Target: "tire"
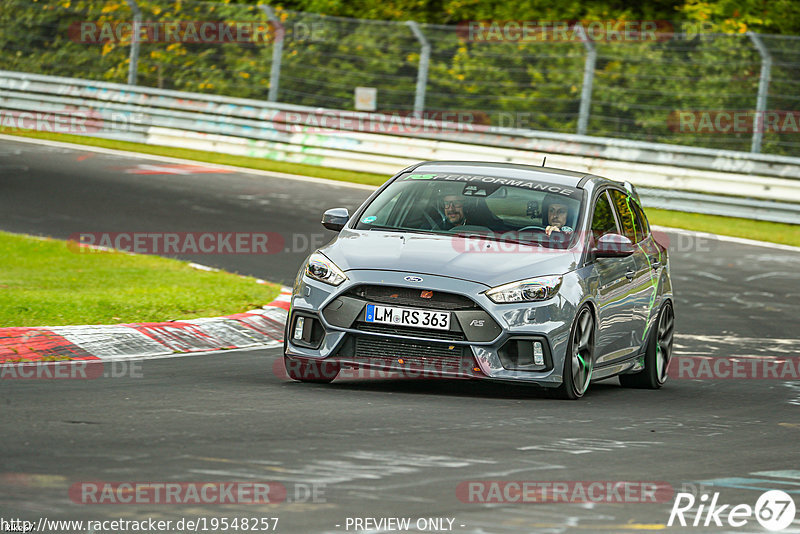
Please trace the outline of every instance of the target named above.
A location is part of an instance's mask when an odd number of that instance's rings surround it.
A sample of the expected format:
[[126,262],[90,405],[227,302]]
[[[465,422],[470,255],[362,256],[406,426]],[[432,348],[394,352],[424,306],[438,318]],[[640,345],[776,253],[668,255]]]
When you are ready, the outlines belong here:
[[622,387],[645,389],[660,389],[668,378],[668,368],[672,353],[674,326],[674,313],[671,302],[667,301],[660,310],[656,324],[648,340],[645,356],[644,369],[636,373],[619,375],[619,380]]
[[590,384],[594,365],[595,320],[591,310],[587,305],[579,310],[571,330],[564,364],[562,385],[554,391],[556,397],[568,400],[575,400],[583,397]]
[[306,360],[284,356],[284,363],[287,374],[291,379],[302,382],[309,383],[318,383],[323,384],[332,382],[337,376],[339,372],[339,364],[325,360],[320,361],[314,360]]

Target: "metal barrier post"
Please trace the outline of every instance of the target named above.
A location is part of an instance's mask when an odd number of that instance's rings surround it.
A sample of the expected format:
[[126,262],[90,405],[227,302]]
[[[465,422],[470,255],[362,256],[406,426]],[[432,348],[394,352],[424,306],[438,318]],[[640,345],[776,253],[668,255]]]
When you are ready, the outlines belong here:
[[268,101],[272,102],[276,102],[278,98],[280,76],[283,46],[283,41],[285,34],[285,29],[271,6],[262,4],[258,6],[266,15],[275,28],[275,35],[272,52],[272,60],[270,76],[270,83],[268,95]]
[[753,32],[748,32],[748,35],[758,51],[761,57],[761,67],[757,98],[756,107],[756,114],[753,126],[753,133],[751,145],[751,152],[756,153],[760,153],[762,144],[764,127],[764,116],[766,109],[770,80],[772,59],[768,49],[764,44],[759,35]]
[[133,13],[133,20],[129,60],[128,81],[126,82],[130,85],[136,85],[137,81],[138,62],[140,43],[140,39],[142,16],[141,12],[135,0],[125,0]]
[[411,29],[421,46],[420,57],[416,87],[414,106],[414,113],[421,118],[424,110],[429,64],[431,49],[430,43],[421,31],[417,22],[413,21],[406,21],[406,23]]
[[593,81],[597,54],[595,46],[593,42],[588,36],[582,25],[579,24],[575,26],[576,31],[580,34],[587,52],[585,63],[577,130],[578,135],[586,135],[587,130],[591,104]]

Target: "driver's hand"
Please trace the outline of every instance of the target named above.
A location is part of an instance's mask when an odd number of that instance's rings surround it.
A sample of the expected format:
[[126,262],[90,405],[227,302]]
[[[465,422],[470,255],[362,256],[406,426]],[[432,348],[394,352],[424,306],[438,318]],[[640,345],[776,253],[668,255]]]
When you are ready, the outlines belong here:
[[550,225],[546,227],[545,231],[548,236],[554,231],[559,232],[561,231],[559,227]]

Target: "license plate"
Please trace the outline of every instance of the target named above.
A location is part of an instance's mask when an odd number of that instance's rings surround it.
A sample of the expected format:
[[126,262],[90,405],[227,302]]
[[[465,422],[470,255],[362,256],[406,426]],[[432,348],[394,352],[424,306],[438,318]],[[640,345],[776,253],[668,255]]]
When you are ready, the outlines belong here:
[[405,326],[445,330],[449,330],[450,326],[450,313],[446,312],[394,307],[368,304],[366,308],[366,322],[375,323],[393,324],[399,326]]

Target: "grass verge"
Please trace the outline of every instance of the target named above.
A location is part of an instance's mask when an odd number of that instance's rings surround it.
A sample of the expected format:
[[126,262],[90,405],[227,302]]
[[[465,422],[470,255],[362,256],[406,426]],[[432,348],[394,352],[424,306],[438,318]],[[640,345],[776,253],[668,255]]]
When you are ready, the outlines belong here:
[[689,213],[649,208],[646,211],[651,224],[697,231],[789,245],[800,246],[800,226],[788,224],[712,215]]
[[3,252],[3,267],[0,271],[0,327],[18,326],[47,326],[149,322],[217,316],[247,311],[267,304],[277,296],[281,287],[274,284],[256,284],[255,279],[224,272],[209,272],[192,269],[187,262],[153,256],[136,255],[119,252],[73,252],[64,241],[0,232],[0,248]]
[[[157,146],[74,135],[14,129],[0,127],[0,132],[5,134],[67,142],[206,162],[323,178],[377,186],[385,182],[390,176],[334,169],[315,166],[240,156],[236,156],[204,151]],[[796,246],[800,246],[800,226],[787,224],[701,214],[697,214],[657,209],[647,209],[648,217],[653,224],[710,233],[778,243]]]

